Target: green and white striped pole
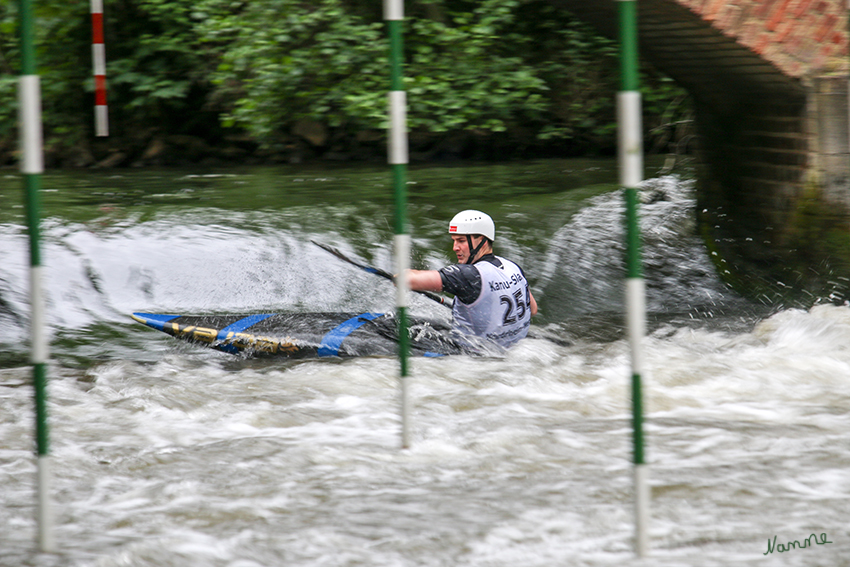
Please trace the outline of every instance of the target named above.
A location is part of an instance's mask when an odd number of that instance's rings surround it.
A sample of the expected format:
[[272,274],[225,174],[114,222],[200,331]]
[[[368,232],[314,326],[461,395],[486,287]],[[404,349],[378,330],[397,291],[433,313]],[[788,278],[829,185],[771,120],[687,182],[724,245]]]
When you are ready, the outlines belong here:
[[410,409],[408,386],[408,362],[409,340],[407,329],[407,311],[409,291],[407,273],[410,263],[410,237],[407,233],[406,212],[407,201],[406,192],[406,169],[408,161],[408,147],[406,117],[406,93],[403,86],[402,64],[403,60],[402,22],[404,15],[403,0],[384,0],[384,16],[387,23],[390,43],[390,60],[391,88],[388,96],[390,123],[389,128],[388,161],[392,171],[395,199],[395,271],[397,275],[397,307],[401,388],[402,436],[402,448],[410,447],[409,417]]
[[44,303],[42,295],[40,249],[40,175],[43,169],[40,80],[36,73],[33,18],[30,0],[20,0],[22,68],[19,84],[20,135],[22,156],[21,163],[26,199],[26,212],[29,231],[30,253],[31,352],[35,393],[37,468],[38,479],[37,498],[38,540],[41,551],[53,552],[52,521],[49,496],[50,473],[49,441],[46,406],[46,382],[47,344],[44,328]]
[[642,340],[645,334],[645,289],[642,273],[638,211],[638,186],[642,179],[643,169],[642,122],[641,96],[639,92],[637,36],[637,0],[619,0],[622,88],[617,97],[618,126],[618,148],[621,185],[624,189],[626,205],[626,245],[627,249],[626,300],[626,321],[631,352],[632,381],[633,439],[634,480],[635,486],[635,543],[638,556],[647,556],[649,544],[648,530],[650,496],[648,482],[648,470],[644,458],[642,391],[641,379],[643,371]]

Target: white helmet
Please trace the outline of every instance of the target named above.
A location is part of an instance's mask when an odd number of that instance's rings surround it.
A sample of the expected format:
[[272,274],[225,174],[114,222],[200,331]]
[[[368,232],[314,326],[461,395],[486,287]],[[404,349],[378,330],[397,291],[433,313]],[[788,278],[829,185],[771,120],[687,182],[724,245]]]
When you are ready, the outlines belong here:
[[452,235],[483,235],[491,241],[495,241],[495,226],[491,217],[485,213],[475,210],[465,210],[455,215],[449,223],[449,233]]

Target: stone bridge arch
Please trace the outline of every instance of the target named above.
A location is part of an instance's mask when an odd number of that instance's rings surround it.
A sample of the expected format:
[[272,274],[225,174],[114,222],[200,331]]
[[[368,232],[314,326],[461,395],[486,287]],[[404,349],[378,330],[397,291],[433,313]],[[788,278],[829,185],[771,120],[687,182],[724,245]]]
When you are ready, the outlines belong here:
[[[698,141],[698,218],[703,236],[723,277],[749,292],[765,293],[773,301],[784,291],[792,290],[835,299],[850,299],[850,143],[848,135],[848,13],[844,0],[637,0],[640,57],[671,77],[689,92],[694,100]],[[550,0],[613,39],[618,35],[617,0]]]

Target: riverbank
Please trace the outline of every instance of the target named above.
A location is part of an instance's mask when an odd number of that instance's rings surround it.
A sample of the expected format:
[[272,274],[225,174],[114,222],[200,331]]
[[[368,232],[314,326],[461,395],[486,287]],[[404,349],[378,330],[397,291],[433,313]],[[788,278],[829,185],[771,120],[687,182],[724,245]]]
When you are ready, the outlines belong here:
[[[44,151],[45,167],[55,169],[94,168],[131,168],[197,165],[215,167],[238,165],[266,165],[322,162],[349,163],[383,163],[386,159],[386,137],[384,131],[334,132],[318,122],[303,121],[296,124],[289,136],[275,147],[265,147],[247,135],[214,133],[209,135],[194,135],[152,132],[116,133],[104,138],[85,138],[69,144],[66,138],[45,136]],[[515,130],[497,134],[461,132],[435,134],[411,132],[409,136],[410,162],[419,162],[468,160],[483,161],[570,157],[609,157],[615,154],[615,147],[583,142],[554,142],[538,140],[531,131]],[[15,142],[0,143],[0,165],[11,168],[18,163],[19,149]]]

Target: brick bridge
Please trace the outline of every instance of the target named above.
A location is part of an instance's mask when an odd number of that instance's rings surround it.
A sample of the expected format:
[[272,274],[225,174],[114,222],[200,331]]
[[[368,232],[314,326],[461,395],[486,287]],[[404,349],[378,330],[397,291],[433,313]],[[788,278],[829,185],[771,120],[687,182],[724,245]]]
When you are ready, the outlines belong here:
[[[850,299],[850,145],[848,137],[848,11],[844,0],[638,0],[640,58],[670,76],[689,92],[694,99],[700,161],[698,189],[699,227],[722,275],[731,283],[774,299],[780,290],[791,288],[835,299]],[[551,0],[613,39],[618,37],[617,0]]]

